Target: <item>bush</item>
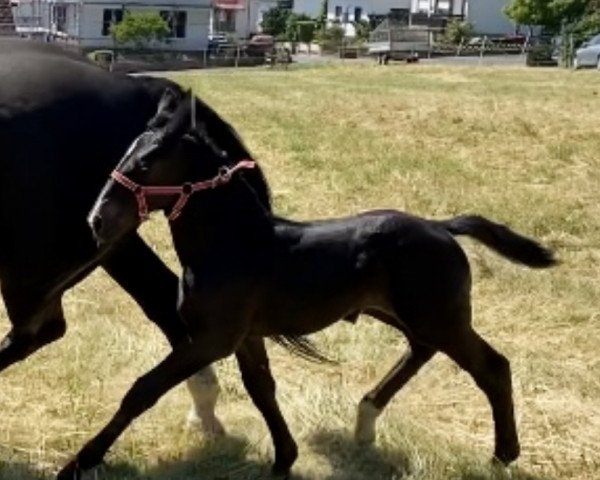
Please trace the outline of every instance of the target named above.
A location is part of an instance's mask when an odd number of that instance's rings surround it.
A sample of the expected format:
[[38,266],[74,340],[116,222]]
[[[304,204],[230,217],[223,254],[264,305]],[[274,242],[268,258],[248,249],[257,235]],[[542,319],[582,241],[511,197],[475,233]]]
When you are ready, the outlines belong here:
[[369,41],[369,37],[372,30],[371,24],[366,20],[362,20],[354,23],[355,33],[355,37],[356,41],[360,43]]
[[158,12],[143,12],[133,14],[127,11],[121,23],[115,24],[110,27],[110,32],[117,44],[134,44],[137,48],[141,48],[155,41],[162,41],[167,38],[170,32],[168,23],[160,16]]
[[345,35],[344,30],[339,24],[333,24],[332,26],[318,33],[317,40],[320,46],[322,51],[333,52],[337,50],[342,44]]
[[466,21],[452,20],[446,27],[444,34],[444,39],[446,43],[449,43],[454,45],[458,45],[465,42],[473,36],[474,29],[472,24]]

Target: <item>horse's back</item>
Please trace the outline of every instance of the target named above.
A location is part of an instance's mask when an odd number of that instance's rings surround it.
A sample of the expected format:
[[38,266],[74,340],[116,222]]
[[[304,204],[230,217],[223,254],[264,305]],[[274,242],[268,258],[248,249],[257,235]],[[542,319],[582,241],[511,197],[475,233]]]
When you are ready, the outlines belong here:
[[[0,273],[10,270],[13,275],[36,275],[78,262],[96,249],[85,220],[97,193],[133,138],[141,131],[156,108],[158,92],[149,92],[148,81],[107,72],[81,58],[51,46],[12,40],[0,40],[0,143],[2,147],[0,164]],[[31,265],[37,268],[32,274]]]

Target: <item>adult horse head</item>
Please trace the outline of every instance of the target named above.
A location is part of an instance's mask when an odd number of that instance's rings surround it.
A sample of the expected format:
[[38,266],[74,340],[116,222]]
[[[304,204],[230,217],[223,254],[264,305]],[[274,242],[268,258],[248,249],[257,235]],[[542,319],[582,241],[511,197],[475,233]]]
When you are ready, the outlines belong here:
[[[177,96],[184,92],[170,80],[150,77],[133,77],[109,73],[76,54],[67,52],[57,46],[15,39],[0,39],[0,169],[0,287],[12,329],[0,343],[0,371],[24,359],[40,348],[62,337],[67,328],[61,301],[63,293],[100,265],[133,299],[166,336],[172,345],[187,341],[188,333],[176,311],[177,279],[138,235],[131,235],[105,249],[98,249],[86,221],[87,214],[107,176],[135,137],[144,130],[156,111],[156,105],[167,87]],[[210,369],[192,382],[196,406],[207,428],[221,430],[212,410],[218,387],[214,373]]]

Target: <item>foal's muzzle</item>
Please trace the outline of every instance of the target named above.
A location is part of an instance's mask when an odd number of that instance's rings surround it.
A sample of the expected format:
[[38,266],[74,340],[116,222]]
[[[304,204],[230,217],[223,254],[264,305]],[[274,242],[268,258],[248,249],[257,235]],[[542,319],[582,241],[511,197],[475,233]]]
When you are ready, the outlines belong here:
[[87,222],[98,245],[101,246],[115,241],[130,232],[136,229],[139,225],[139,219],[130,199],[125,192],[117,192],[111,185],[103,190],[95,204],[89,213],[87,218]]

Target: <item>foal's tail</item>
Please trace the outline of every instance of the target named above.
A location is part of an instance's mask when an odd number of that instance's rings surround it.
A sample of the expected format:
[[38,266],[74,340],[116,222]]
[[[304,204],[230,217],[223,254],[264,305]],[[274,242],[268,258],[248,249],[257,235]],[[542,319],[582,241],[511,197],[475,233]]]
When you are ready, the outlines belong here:
[[270,337],[274,342],[291,352],[291,353],[304,359],[310,361],[317,363],[323,363],[336,365],[339,363],[334,360],[330,359],[327,355],[319,351],[318,347],[309,339],[303,336],[287,335],[279,335]]
[[531,239],[516,233],[504,225],[493,222],[481,216],[475,215],[464,215],[447,220],[436,222],[453,235],[468,235],[478,240],[501,255],[513,261],[535,268],[547,268],[557,264],[553,252]]

